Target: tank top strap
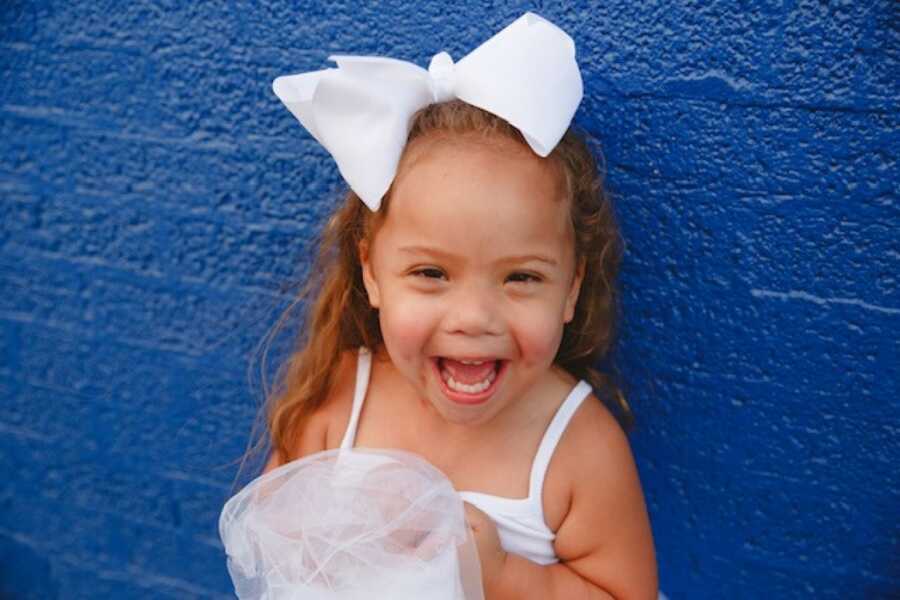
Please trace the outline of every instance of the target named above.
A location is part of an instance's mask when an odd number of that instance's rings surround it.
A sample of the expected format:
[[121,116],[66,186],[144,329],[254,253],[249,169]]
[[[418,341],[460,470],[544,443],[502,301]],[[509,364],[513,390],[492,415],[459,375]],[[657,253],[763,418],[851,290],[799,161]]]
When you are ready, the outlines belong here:
[[360,346],[358,353],[355,384],[351,415],[348,426],[340,446],[343,449],[348,449],[353,447],[362,407],[368,385],[371,369],[371,352],[364,346]]
[[570,420],[583,401],[592,391],[591,385],[586,380],[580,380],[573,388],[558,409],[545,432],[534,459],[531,472],[529,497],[540,504],[542,500],[542,492],[545,475],[555,449]]

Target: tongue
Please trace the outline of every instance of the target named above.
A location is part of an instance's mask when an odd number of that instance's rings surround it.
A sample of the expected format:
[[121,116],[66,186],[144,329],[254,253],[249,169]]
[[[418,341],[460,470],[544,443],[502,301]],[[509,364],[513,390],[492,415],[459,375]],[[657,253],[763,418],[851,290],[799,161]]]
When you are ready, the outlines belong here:
[[457,382],[468,384],[473,384],[478,383],[486,379],[491,372],[495,370],[496,365],[496,361],[491,360],[477,365],[467,365],[451,359],[446,358],[442,359],[443,367],[446,368]]

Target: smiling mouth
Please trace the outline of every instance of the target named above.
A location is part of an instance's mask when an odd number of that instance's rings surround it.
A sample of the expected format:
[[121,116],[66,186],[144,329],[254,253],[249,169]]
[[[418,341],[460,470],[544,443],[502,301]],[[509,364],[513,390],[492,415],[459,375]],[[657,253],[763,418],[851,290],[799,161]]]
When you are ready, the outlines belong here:
[[505,370],[508,361],[497,359],[469,360],[456,360],[445,357],[434,357],[432,361],[443,392],[452,401],[459,404],[480,404],[492,396]]

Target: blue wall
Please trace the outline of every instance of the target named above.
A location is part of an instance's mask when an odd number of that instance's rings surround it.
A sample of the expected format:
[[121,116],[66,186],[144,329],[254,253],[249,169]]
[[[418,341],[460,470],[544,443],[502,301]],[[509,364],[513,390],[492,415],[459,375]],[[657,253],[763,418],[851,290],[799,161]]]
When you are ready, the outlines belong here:
[[898,195],[900,32],[895,2],[639,2],[613,0],[573,9],[569,4],[483,3],[381,3],[377,9],[332,1],[298,9],[286,3],[68,2],[40,3],[5,0],[0,9],[0,596],[47,598],[227,597],[231,589],[216,528],[259,398],[254,349],[288,299],[279,286],[298,277],[310,256],[305,246],[337,197],[340,181],[329,156],[305,133],[270,91],[277,75],[323,68],[330,52],[385,54],[426,65],[432,54],[446,48],[456,59],[530,7],[562,26],[575,38],[587,92],[575,120],[602,143],[627,247],[622,276],[626,317],[618,357],[639,422],[632,438],[655,530],[663,589],[673,598],[874,598],[900,594],[900,418],[898,375],[900,341],[900,201]]

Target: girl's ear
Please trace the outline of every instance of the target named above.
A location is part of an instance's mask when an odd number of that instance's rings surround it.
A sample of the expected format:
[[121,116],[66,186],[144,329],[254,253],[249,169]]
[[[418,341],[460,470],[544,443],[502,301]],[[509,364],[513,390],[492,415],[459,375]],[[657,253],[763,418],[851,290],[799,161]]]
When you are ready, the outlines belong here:
[[585,274],[585,259],[582,257],[576,270],[571,287],[567,295],[566,299],[564,315],[564,323],[568,323],[573,319],[575,307],[577,303],[581,285]]
[[374,277],[371,262],[371,254],[368,242],[365,240],[361,240],[358,246],[359,258],[362,270],[362,279],[372,308],[378,309],[380,304],[380,296],[377,283]]

